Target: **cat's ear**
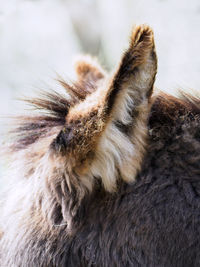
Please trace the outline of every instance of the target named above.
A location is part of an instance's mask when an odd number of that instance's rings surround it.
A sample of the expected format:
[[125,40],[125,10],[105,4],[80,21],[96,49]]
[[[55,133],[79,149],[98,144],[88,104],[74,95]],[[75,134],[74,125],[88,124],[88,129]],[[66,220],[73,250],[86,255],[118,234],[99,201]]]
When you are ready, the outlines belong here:
[[105,77],[106,73],[105,72],[96,59],[91,57],[91,56],[86,55],[84,56],[80,56],[75,59],[75,61],[74,65],[77,76],[77,78],[79,82],[90,83],[94,84]]

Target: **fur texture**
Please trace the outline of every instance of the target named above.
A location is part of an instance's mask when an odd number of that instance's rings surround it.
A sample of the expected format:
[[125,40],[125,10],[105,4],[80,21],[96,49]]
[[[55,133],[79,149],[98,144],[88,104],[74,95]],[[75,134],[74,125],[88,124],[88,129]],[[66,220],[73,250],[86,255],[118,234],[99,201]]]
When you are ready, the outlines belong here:
[[1,200],[0,266],[12,267],[81,266],[126,266],[143,267],[200,266],[200,229],[199,225],[200,211],[200,99],[185,95],[179,99],[162,94],[151,97],[157,68],[157,63],[152,30],[147,26],[143,25],[135,28],[132,33],[130,45],[113,75],[108,75],[94,60],[87,56],[79,59],[76,63],[77,81],[72,86],[61,80],[59,81],[67,91],[61,95],[55,92],[41,94],[39,98],[26,100],[32,105],[41,111],[40,115],[27,116],[15,118],[17,126],[11,132],[11,141],[7,149],[11,163],[10,185]]

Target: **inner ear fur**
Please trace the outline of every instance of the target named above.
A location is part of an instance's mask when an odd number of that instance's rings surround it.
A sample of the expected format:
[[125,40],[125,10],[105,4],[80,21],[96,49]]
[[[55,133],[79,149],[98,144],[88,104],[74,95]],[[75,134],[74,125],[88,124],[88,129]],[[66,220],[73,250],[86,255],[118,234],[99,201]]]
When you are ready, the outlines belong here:
[[153,32],[149,26],[142,25],[135,28],[132,33],[129,47],[122,57],[121,61],[116,71],[110,81],[110,85],[107,90],[104,100],[104,114],[106,125],[98,143],[96,150],[96,158],[91,166],[92,173],[96,177],[101,177],[106,190],[112,192],[116,190],[118,177],[127,182],[133,182],[141,168],[142,163],[146,152],[148,135],[148,131],[147,122],[150,110],[151,103],[150,98],[153,90],[153,86],[157,70],[157,59],[154,44]]
[[113,107],[113,105],[118,103],[117,98],[118,94],[123,97],[124,93],[127,95],[127,89],[131,89],[132,93],[138,93],[141,98],[146,96],[150,97],[152,93],[155,77],[157,70],[157,59],[155,51],[154,41],[154,37],[152,29],[146,25],[141,25],[134,28],[131,35],[129,47],[122,57],[119,65],[111,81],[110,87],[107,93],[107,108],[111,110]]

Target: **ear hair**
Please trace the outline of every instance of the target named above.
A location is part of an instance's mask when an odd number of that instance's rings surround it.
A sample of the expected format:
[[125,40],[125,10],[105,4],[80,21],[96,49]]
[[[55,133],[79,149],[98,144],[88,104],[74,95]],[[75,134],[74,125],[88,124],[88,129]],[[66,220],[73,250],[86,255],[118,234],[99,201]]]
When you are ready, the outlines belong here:
[[145,62],[147,58],[149,53],[150,53],[152,48],[154,48],[154,35],[152,30],[149,26],[145,25],[140,25],[142,26],[137,26],[133,29],[130,40],[130,47],[128,52],[132,52],[132,56],[134,56],[136,60],[135,59],[134,65],[136,65],[141,64]]
[[87,55],[88,56],[80,56],[75,59],[75,61],[74,65],[78,80],[79,80],[80,83],[82,81],[90,83],[95,83],[99,80],[103,79],[105,76],[106,75],[105,72],[99,64],[96,59],[93,58]]
[[116,72],[111,82],[110,88],[107,93],[107,107],[110,111],[112,108],[114,103],[116,103],[116,97],[119,93],[124,94],[125,88],[129,88],[131,85],[132,91],[137,91],[142,96],[144,91],[149,97],[151,94],[154,81],[157,69],[157,61],[156,54],[154,48],[154,43],[153,32],[149,26],[145,25],[141,25],[134,28],[131,37],[130,41],[130,45],[128,49],[123,56]]

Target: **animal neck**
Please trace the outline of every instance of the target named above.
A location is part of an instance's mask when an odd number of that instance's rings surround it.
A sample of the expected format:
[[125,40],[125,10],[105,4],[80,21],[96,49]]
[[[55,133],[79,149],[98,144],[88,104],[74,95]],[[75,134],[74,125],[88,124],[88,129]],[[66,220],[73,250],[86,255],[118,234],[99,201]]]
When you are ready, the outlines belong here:
[[47,220],[52,227],[63,226],[67,227],[67,228],[70,233],[74,229],[75,225],[78,226],[78,223],[83,222],[85,210],[94,192],[87,187],[87,183],[83,180],[72,170],[65,164],[64,159],[57,159],[56,163],[54,158],[52,161],[48,159],[48,166],[42,168],[48,169],[48,175],[44,178],[43,189],[43,198],[41,204],[41,209],[43,217]]

